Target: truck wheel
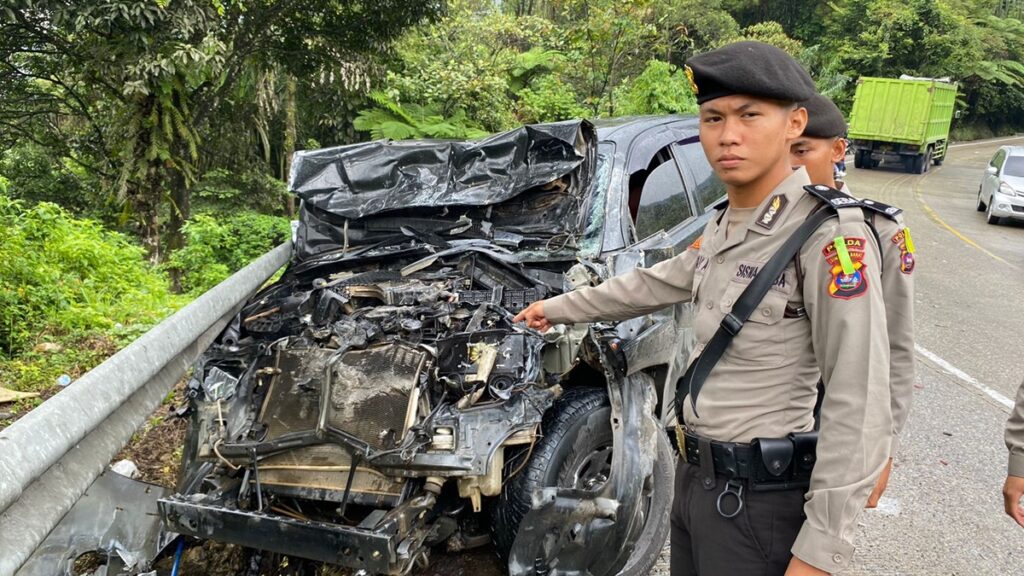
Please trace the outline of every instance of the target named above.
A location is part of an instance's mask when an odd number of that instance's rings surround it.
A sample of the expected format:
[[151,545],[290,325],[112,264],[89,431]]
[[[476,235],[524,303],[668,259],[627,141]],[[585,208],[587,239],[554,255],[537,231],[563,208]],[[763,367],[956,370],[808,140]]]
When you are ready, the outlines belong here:
[[[610,421],[611,413],[606,392],[599,388],[568,390],[548,412],[542,423],[542,438],[538,440],[524,469],[507,481],[501,495],[492,512],[492,537],[499,556],[507,562],[521,522],[531,508],[531,494],[538,488],[555,486],[591,489],[606,481],[611,461],[612,433]],[[650,492],[646,521],[632,553],[619,576],[640,576],[648,573],[660,555],[669,531],[669,514],[674,486],[672,452],[663,434],[659,434],[658,452],[649,486]]]
[[928,161],[927,156],[923,154],[913,157],[912,168],[911,172],[918,174],[923,174],[927,171]]
[[854,157],[854,164],[855,168],[860,169],[864,168],[863,154],[859,151],[856,151]]

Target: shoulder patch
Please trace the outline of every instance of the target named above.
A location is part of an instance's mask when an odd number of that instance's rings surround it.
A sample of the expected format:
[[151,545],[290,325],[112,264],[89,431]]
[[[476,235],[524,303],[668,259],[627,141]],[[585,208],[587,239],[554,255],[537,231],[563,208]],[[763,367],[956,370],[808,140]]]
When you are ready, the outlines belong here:
[[765,208],[755,221],[757,225],[770,230],[778,220],[778,216],[782,213],[788,203],[787,197],[783,194],[776,194],[768,203]]
[[699,250],[702,244],[703,235],[702,237],[702,235],[697,237],[697,239],[687,248],[694,250]]
[[903,228],[891,237],[891,242],[897,246],[900,252],[899,268],[902,273],[908,275],[912,274],[916,263],[915,256],[915,250],[909,228]]
[[806,185],[803,189],[813,196],[825,202],[834,208],[861,207],[863,206],[862,202],[851,196],[841,191],[825,185]]
[[831,277],[828,287],[829,296],[834,298],[847,300],[856,298],[866,293],[868,289],[868,282],[864,270],[866,266],[864,259],[866,244],[865,238],[846,237],[839,236],[825,246],[822,250]]
[[869,199],[862,199],[861,201],[863,208],[877,213],[894,221],[897,221],[896,217],[904,211],[902,209],[873,200]]

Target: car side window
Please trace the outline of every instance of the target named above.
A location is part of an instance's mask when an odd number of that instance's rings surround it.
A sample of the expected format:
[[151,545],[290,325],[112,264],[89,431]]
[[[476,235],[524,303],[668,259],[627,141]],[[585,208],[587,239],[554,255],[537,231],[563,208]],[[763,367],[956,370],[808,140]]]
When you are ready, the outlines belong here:
[[668,230],[694,216],[679,168],[674,161],[666,161],[657,165],[650,173],[643,184],[637,211],[635,226],[638,239],[644,239],[662,230]]
[[1006,156],[1005,150],[999,150],[995,155],[992,160],[990,164],[993,167],[997,168],[997,170],[1001,170],[1003,162]]
[[713,171],[699,142],[689,142],[691,143],[673,145],[673,149],[685,174],[689,179],[685,182],[691,189],[698,210],[702,213],[706,212],[727,194],[724,184]]

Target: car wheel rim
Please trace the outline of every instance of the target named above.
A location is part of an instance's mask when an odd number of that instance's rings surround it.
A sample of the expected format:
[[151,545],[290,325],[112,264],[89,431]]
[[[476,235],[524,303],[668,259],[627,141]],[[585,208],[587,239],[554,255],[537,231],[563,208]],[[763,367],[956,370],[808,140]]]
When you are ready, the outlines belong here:
[[612,460],[612,445],[596,447],[573,468],[572,479],[573,488],[588,490],[598,490],[602,488],[610,476]]

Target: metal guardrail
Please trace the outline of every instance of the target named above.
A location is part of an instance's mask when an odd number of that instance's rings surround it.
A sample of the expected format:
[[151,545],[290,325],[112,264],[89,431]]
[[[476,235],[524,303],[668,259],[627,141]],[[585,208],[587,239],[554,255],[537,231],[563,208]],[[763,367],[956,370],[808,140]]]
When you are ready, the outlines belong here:
[[288,261],[292,243],[285,242],[207,292],[7,428],[0,432],[0,576],[12,576],[136,432],[192,363],[209,346],[250,295]]

